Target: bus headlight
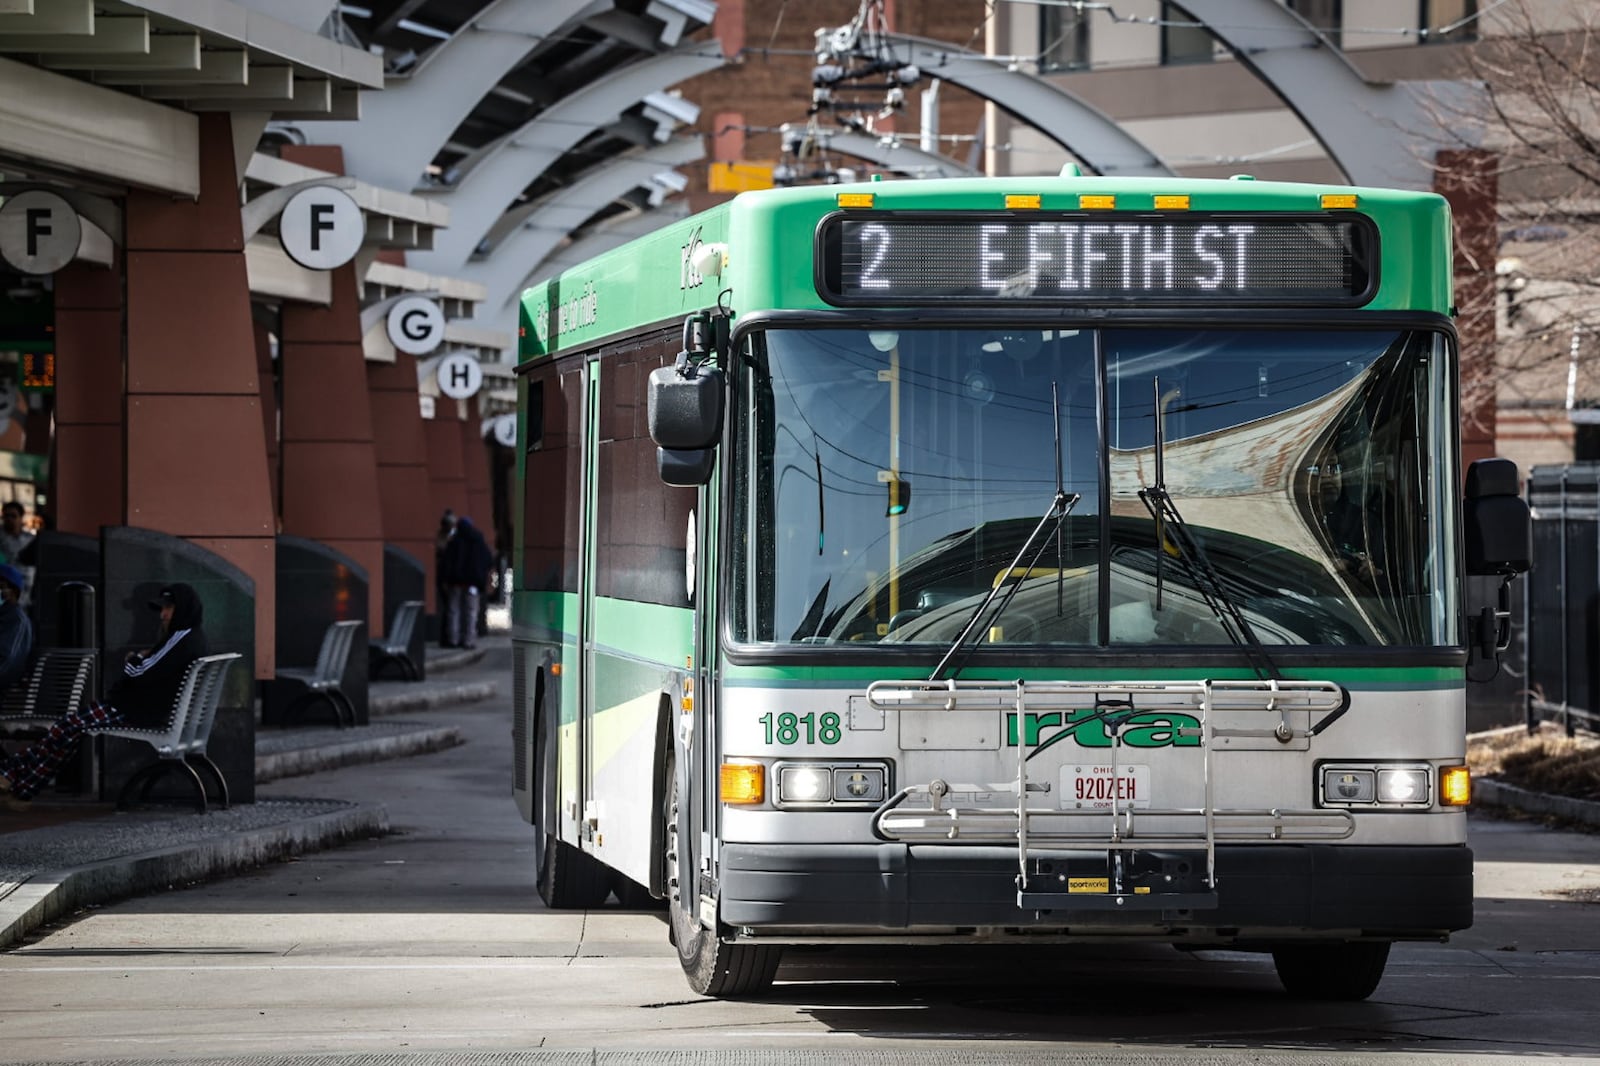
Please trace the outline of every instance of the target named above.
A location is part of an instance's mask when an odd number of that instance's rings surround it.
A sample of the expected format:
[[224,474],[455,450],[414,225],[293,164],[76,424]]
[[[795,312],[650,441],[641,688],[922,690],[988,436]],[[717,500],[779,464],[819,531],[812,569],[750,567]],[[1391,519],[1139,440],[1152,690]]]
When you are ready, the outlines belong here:
[[774,769],[777,782],[776,805],[780,807],[827,808],[876,807],[885,799],[889,768],[883,763],[833,763],[788,761],[777,764]]
[[1387,804],[1409,804],[1419,802],[1427,797],[1427,776],[1425,771],[1414,769],[1379,770],[1377,777],[1377,791],[1379,802]]
[[1432,806],[1432,768],[1425,764],[1370,764],[1325,764],[1319,767],[1317,797],[1321,807],[1381,809],[1424,809]]

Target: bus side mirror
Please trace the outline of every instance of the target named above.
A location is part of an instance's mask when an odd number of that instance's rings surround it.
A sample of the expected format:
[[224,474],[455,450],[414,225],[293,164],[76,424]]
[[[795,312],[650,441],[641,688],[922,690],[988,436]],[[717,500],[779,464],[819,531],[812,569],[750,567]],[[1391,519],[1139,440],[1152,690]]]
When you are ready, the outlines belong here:
[[719,368],[708,366],[695,366],[681,358],[676,366],[659,368],[651,372],[647,396],[649,434],[656,444],[667,449],[700,449],[714,446],[720,436],[723,415],[724,375]]
[[1500,458],[1475,460],[1469,467],[1465,485],[1463,524],[1466,572],[1473,576],[1501,577],[1495,607],[1485,606],[1470,620],[1472,640],[1483,660],[1498,661],[1499,654],[1507,650],[1511,639],[1510,582],[1531,566],[1531,531],[1529,507],[1518,491],[1518,470],[1512,461]]
[[677,487],[693,487],[708,484],[714,466],[715,448],[693,449],[672,449],[657,447],[658,473],[664,484]]
[[657,445],[658,473],[665,484],[676,486],[694,486],[708,483],[714,465],[715,447],[721,434],[725,388],[724,374],[718,367],[692,362],[686,349],[674,366],[658,368],[650,373],[647,394],[648,424],[650,436]]
[[1502,458],[1479,459],[1470,464],[1466,479],[1464,510],[1464,539],[1466,572],[1474,576],[1500,576],[1508,578],[1527,572],[1531,564],[1531,533],[1529,508],[1518,490],[1518,472],[1515,462]]

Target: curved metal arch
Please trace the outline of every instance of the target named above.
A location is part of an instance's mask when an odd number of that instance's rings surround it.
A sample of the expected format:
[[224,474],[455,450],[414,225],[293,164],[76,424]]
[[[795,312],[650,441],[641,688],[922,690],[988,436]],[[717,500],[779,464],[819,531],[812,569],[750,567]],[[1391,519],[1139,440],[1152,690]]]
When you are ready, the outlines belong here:
[[1342,51],[1332,46],[1319,31],[1277,0],[1174,0],[1174,5],[1201,23],[1294,112],[1353,184],[1430,189],[1432,183],[1431,148],[1442,146],[1435,113],[1465,113],[1475,88],[1462,82],[1409,82],[1382,84],[1367,82]]
[[838,131],[825,134],[821,139],[825,146],[835,151],[874,163],[888,170],[924,178],[963,177],[977,176],[980,172],[947,157],[909,146],[898,140],[870,136],[850,131]]
[[386,189],[411,190],[419,184],[424,171],[476,105],[545,38],[614,8],[614,0],[494,0],[449,40],[434,48],[409,76],[389,79],[383,92],[363,95],[361,121],[304,123],[299,125],[311,143],[342,145],[347,172]]
[[699,138],[682,138],[641,151],[630,152],[580,175],[571,185],[516,211],[521,223],[498,243],[486,258],[468,261],[456,274],[485,285],[487,292],[482,305],[493,310],[517,298],[529,270],[606,205],[648,182],[653,174],[704,158],[705,150]]
[[1167,177],[1174,173],[1150,149],[1106,115],[1070,93],[1034,75],[1009,69],[1004,61],[907,35],[891,34],[885,37],[899,58],[918,66],[922,72],[952,82],[988,101],[1067,148],[1090,169],[1102,175]]
[[432,252],[412,254],[420,269],[451,275],[459,271],[509,204],[545,169],[596,128],[615,120],[622,112],[648,94],[718,68],[727,63],[716,41],[695,43],[624,67],[564,97],[512,134],[506,136],[448,193],[439,194],[450,210],[451,226],[436,237]]

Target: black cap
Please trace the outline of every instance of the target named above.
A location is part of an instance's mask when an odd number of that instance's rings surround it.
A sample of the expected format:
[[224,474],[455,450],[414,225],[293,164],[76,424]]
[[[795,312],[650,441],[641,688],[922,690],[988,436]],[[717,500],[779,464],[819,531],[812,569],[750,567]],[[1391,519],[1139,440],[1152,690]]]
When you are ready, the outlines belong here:
[[175,597],[171,585],[162,588],[155,599],[148,601],[148,605],[152,610],[159,611],[166,607],[175,605]]

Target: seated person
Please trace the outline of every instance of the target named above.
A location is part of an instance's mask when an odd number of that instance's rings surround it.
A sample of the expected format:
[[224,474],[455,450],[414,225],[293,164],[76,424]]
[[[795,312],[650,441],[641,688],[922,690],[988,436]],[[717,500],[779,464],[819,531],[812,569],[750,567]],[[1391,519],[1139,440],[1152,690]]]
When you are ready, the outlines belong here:
[[112,686],[105,700],[81,709],[69,709],[51,725],[45,736],[25,749],[0,762],[0,805],[12,810],[26,810],[33,795],[53,778],[58,769],[76,750],[86,732],[115,727],[159,730],[165,728],[189,664],[208,653],[206,639],[201,626],[203,610],[197,592],[185,583],[164,586],[150,606],[160,612],[161,630],[155,645],[147,651],[128,653],[121,676]]
[[0,563],[0,694],[24,676],[32,653],[34,636],[31,622],[20,604],[22,592],[26,585],[26,579],[17,567]]

